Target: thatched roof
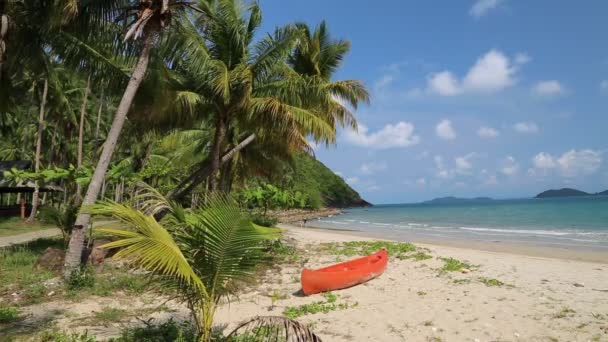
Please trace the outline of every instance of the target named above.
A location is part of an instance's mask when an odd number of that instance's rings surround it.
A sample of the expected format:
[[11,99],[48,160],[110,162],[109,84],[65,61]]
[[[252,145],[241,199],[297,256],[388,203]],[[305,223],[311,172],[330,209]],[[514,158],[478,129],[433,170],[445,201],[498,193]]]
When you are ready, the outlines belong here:
[[[0,193],[34,192],[35,184],[31,181],[15,183],[4,178],[4,172],[9,171],[14,168],[15,169],[25,171],[32,171],[33,164],[32,161],[24,160],[20,160],[18,161],[0,161]],[[40,192],[63,191],[62,187],[55,185],[45,185],[40,188]]]

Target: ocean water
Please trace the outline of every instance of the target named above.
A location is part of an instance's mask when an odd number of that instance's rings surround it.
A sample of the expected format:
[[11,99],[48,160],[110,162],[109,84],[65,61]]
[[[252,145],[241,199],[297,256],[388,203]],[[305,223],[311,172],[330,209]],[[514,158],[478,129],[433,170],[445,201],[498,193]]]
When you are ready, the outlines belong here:
[[381,205],[369,208],[347,209],[344,214],[312,221],[308,225],[322,228],[359,230],[388,238],[402,240],[418,238],[427,239],[450,239],[488,241],[506,241],[559,246],[570,246],[608,250],[608,197],[523,199],[444,204],[426,203],[415,204]]

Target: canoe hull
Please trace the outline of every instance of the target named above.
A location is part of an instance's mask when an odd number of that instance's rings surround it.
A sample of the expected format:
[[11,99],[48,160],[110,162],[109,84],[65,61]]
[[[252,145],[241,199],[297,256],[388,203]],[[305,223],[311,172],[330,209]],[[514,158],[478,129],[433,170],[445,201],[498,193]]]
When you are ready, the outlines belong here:
[[378,252],[362,258],[356,259],[316,270],[306,269],[302,271],[301,277],[302,291],[307,295],[323,292],[347,288],[370,280],[382,274],[386,267],[388,260],[387,252],[383,249]]

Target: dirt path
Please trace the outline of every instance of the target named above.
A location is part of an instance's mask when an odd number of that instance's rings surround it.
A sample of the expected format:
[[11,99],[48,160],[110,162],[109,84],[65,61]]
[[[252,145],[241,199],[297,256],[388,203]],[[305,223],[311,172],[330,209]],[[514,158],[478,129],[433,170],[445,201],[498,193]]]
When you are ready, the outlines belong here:
[[61,231],[55,227],[51,229],[41,230],[32,232],[19,234],[10,236],[0,237],[0,247],[5,247],[16,244],[19,244],[35,240],[41,238],[46,238],[61,235]]

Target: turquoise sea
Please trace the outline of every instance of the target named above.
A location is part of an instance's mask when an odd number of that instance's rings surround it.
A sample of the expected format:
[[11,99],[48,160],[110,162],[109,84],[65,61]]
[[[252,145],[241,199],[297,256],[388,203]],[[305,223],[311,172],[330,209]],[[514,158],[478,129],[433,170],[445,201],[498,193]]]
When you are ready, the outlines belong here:
[[417,238],[422,239],[456,239],[463,240],[524,242],[530,244],[565,246],[574,246],[597,249],[608,250],[608,197],[586,197],[580,198],[526,199],[439,204],[431,203],[386,205],[345,210],[345,214],[312,221],[307,225],[324,228],[358,230],[393,239],[404,240]]

